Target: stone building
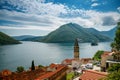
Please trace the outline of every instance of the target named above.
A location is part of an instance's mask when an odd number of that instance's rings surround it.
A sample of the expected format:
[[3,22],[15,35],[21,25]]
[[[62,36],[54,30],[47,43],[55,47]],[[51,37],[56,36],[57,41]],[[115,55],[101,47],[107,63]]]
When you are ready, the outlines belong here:
[[74,59],[79,60],[79,47],[78,40],[76,38],[74,45]]
[[118,56],[117,54],[116,56],[116,52],[112,51],[114,52],[103,51],[105,52],[101,55],[101,69],[102,71],[106,71],[108,67],[109,69],[109,67],[114,64],[118,64],[119,63],[120,65],[120,61],[118,59],[117,60],[115,56],[119,57]]

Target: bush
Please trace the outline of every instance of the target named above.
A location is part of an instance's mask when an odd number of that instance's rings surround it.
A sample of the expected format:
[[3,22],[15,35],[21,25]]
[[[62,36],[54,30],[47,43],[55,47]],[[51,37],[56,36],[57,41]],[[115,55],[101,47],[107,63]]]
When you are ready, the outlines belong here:
[[38,65],[39,68],[43,68],[45,66],[42,65]]
[[95,60],[100,61],[101,59],[101,55],[105,52],[101,50],[98,50],[95,54],[93,58]]
[[24,71],[24,67],[23,66],[19,66],[18,68],[17,66],[17,72],[23,72]]
[[108,72],[112,72],[120,70],[120,64],[118,63],[119,64],[114,64],[108,68]]

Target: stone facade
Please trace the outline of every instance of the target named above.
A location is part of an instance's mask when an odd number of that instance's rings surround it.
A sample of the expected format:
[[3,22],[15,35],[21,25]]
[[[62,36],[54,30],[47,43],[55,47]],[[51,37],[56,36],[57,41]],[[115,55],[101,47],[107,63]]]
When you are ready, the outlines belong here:
[[80,60],[79,59],[79,47],[78,40],[76,38],[74,45],[74,59]]

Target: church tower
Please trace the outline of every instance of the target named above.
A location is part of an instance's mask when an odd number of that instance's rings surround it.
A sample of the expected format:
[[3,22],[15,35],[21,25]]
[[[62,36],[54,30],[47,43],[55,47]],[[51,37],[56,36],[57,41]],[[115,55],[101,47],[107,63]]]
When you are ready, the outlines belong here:
[[76,38],[74,45],[74,59],[80,60],[79,59],[79,47],[78,40]]

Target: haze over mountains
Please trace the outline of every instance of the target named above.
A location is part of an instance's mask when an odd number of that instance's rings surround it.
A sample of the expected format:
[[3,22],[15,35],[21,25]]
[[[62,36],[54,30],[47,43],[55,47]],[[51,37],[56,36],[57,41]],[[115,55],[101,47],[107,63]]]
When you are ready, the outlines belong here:
[[[68,42],[72,42],[76,39],[74,38],[79,38],[80,42],[84,42],[99,41],[97,42],[111,41],[114,37],[115,32],[116,28],[116,27],[108,31],[99,31],[93,28],[84,28],[81,26],[77,24],[73,23],[69,23],[61,26],[57,29],[48,34],[49,35],[43,36],[36,36],[38,37],[34,36],[26,36],[26,39],[25,36],[19,36],[19,39],[17,40],[32,41],[37,41],[44,42],[53,43]],[[24,39],[21,38],[25,37],[24,38]]]

